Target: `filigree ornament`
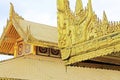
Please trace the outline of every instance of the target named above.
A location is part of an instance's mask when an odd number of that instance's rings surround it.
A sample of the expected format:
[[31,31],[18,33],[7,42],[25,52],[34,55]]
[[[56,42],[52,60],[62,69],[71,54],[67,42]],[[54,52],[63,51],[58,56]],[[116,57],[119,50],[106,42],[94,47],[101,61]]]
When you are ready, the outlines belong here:
[[[89,42],[95,39],[96,39],[96,42],[97,43],[101,43],[98,41],[97,40],[99,38],[102,38],[100,40],[104,39],[104,36],[106,36],[112,34],[112,33],[120,31],[120,22],[109,22],[106,15],[105,10],[103,13],[103,18],[102,20],[98,18],[94,11],[93,12],[91,0],[87,0],[89,1],[87,7],[85,8],[83,8],[83,5],[81,0],[76,0],[75,12],[73,12],[70,10],[69,1],[67,0],[56,0],[58,1],[57,5],[58,13],[57,11],[58,33],[59,34],[58,41],[58,45],[61,50],[61,55],[63,60],[68,59],[73,55],[79,54],[80,50],[85,50],[82,52],[84,52],[91,47],[90,46],[86,46],[84,49],[82,48],[78,50],[77,47],[81,47],[80,44],[82,45],[84,43]],[[98,45],[94,45],[94,43],[89,43],[90,45],[92,44],[96,50],[96,47],[98,47]],[[105,39],[111,39],[108,41],[111,41],[112,37],[111,37],[112,35],[106,38]],[[104,44],[104,41],[103,42]],[[80,46],[77,46],[78,45]]]

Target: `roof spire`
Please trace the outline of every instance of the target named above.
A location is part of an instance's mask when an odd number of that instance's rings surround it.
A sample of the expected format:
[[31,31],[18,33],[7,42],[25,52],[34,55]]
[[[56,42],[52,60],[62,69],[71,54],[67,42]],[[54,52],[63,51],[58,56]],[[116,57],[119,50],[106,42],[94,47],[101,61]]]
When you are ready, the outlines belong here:
[[75,13],[75,14],[79,14],[81,11],[82,9],[83,11],[83,5],[81,0],[76,0]]
[[105,11],[103,11],[103,23],[108,23],[108,21]]
[[69,1],[67,0],[57,0],[57,9],[61,11],[65,11],[67,7],[68,9],[69,6]]
[[14,18],[25,19],[23,18],[16,13],[14,9],[14,7],[12,3],[10,3],[10,10],[9,14],[9,18],[11,21],[14,16]]
[[88,0],[88,6],[89,14],[92,14],[93,13],[92,4],[91,0]]
[[12,19],[14,11],[14,7],[12,3],[10,3],[10,11],[9,15],[10,21]]

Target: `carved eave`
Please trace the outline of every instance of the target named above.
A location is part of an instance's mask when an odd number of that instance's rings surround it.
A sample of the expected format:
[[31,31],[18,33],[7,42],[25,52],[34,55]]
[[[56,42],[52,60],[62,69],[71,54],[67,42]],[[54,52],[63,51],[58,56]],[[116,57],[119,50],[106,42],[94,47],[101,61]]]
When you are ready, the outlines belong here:
[[72,54],[69,59],[67,59],[65,60],[67,65],[70,64],[82,61],[88,60],[94,58],[108,55],[113,53],[114,52],[119,52],[120,50],[120,36],[119,38],[120,34],[120,31],[114,33],[112,33],[108,35],[103,36],[92,40],[88,41],[78,44],[74,45],[76,46],[70,47],[63,49],[65,51],[69,51],[69,49],[71,49],[75,48],[77,50],[76,53]]

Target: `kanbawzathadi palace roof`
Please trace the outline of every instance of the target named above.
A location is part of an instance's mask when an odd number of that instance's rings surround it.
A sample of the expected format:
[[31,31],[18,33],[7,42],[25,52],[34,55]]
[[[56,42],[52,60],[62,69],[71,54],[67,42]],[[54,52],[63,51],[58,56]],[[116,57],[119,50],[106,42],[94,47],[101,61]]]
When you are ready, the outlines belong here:
[[26,20],[22,17],[16,13],[14,7],[12,3],[10,3],[10,7],[9,20],[7,20],[7,23],[2,35],[0,39],[0,53],[3,54],[8,55],[12,55],[15,57],[12,59],[6,60],[0,62],[0,80],[2,79],[7,80],[39,80],[119,80],[120,78],[120,22],[112,22],[108,21],[105,11],[103,13],[103,19],[98,19],[97,14],[93,11],[92,4],[91,0],[88,0],[88,4],[87,7],[83,8],[83,5],[81,0],[76,0],[76,3],[75,12],[71,11],[70,8],[69,4],[69,0],[57,0],[57,27],[55,27]]

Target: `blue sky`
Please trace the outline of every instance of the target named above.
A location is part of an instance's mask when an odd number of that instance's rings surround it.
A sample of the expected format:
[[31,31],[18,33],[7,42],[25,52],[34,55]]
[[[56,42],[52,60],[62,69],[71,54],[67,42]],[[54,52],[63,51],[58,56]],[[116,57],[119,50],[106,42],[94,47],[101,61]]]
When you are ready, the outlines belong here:
[[[6,22],[9,17],[9,10],[10,2],[12,2],[15,8],[15,11],[20,15],[27,20],[30,20],[31,21],[40,23],[54,26],[57,26],[57,16],[56,1],[58,0],[0,0],[0,35],[1,35],[3,28],[6,24]],[[107,15],[109,20],[112,21],[120,21],[120,8],[119,10],[120,4],[120,0],[92,0],[93,8],[93,9],[100,18],[102,18],[103,11],[105,10],[105,11]],[[69,0],[70,2],[71,11],[72,10],[74,10],[75,5],[75,1],[77,0]],[[86,6],[88,1],[89,0],[81,0],[83,1],[83,5]],[[0,57],[1,59],[1,55]]]

